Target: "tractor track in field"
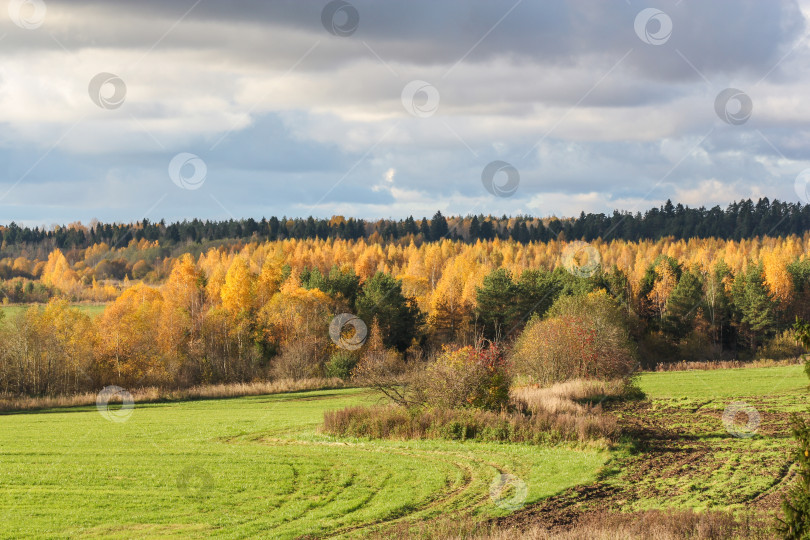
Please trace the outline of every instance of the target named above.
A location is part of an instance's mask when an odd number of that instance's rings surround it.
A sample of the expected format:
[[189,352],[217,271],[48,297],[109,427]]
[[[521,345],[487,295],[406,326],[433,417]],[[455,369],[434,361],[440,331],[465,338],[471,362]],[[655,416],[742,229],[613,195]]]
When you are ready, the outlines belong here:
[[[473,458],[467,454],[434,450],[418,450],[396,449],[388,447],[378,447],[361,443],[322,441],[308,441],[258,437],[249,441],[263,444],[301,446],[349,446],[372,452],[383,452],[408,457],[429,458],[447,463],[459,470],[461,474],[461,482],[451,490],[438,492],[434,498],[404,514],[341,528],[331,532],[326,536],[333,537],[349,535],[365,532],[375,533],[414,519],[418,514],[425,514],[426,519],[432,519],[432,513],[439,513],[445,506],[448,510],[442,517],[470,515],[483,501],[488,500],[488,493],[483,493],[479,496],[471,498],[468,505],[456,507],[453,503],[463,497],[482,474],[481,467],[491,467],[500,474],[508,472],[495,463]],[[227,442],[237,442],[241,438],[235,437],[231,439],[222,439]]]
[[762,453],[761,459],[768,467],[743,469],[740,474],[761,475],[765,471],[774,471],[771,483],[761,491],[718,502],[717,507],[734,505],[769,523],[773,522],[783,496],[791,486],[796,473],[790,459],[789,414],[770,410],[768,401],[751,398],[746,400],[763,412],[759,433],[781,444],[784,456],[753,446],[742,446],[748,439],[735,439],[726,434],[715,434],[723,412],[711,401],[687,408],[668,407],[648,401],[616,404],[611,411],[617,415],[623,433],[630,436],[635,443],[635,451],[611,464],[610,469],[622,471],[616,475],[608,475],[596,482],[571,488],[513,514],[491,520],[498,527],[522,529],[539,526],[553,532],[564,530],[595,515],[619,514],[649,500],[669,501],[684,495],[684,485],[710,481],[712,471],[727,464],[719,454],[735,449],[753,454]]
[[[395,517],[386,519],[382,519],[372,522],[364,523],[336,530],[329,534],[330,537],[335,537],[347,535],[363,531],[372,532],[378,532],[378,529],[397,526],[396,525],[413,518],[415,513],[429,512],[434,509],[440,508],[440,506],[449,502],[461,495],[470,488],[473,481],[473,468],[465,466],[459,463],[452,464],[464,472],[463,483],[451,491],[443,493],[441,497],[433,500],[422,506],[414,508],[412,512]],[[413,455],[398,452],[399,455]]]
[[[789,415],[777,399],[752,397],[744,400],[761,411],[762,421],[757,432],[760,437],[753,439],[731,437],[723,428],[722,416],[724,408],[730,400],[706,400],[688,403],[666,400],[618,402],[607,406],[605,410],[618,418],[621,431],[633,441],[632,450],[615,458],[598,481],[574,487],[509,515],[491,519],[488,524],[517,530],[540,526],[552,532],[566,530],[579,523],[620,514],[643,512],[647,501],[655,501],[652,507],[690,507],[724,508],[730,505],[750,511],[756,518],[772,522],[783,497],[796,475],[789,458]],[[507,472],[494,463],[451,452],[418,449],[377,447],[360,442],[312,441],[263,437],[246,438],[237,437],[223,442],[287,445],[349,446],[371,452],[385,452],[446,464],[460,471],[458,477],[448,476],[448,484],[419,505],[374,521],[347,526],[330,532],[326,536],[382,536],[400,526],[420,521],[451,520],[471,515],[488,498],[484,488],[481,493],[469,491],[475,486],[477,490],[487,467],[501,473]],[[718,494],[705,487],[714,483],[712,473],[722,469],[728,474],[760,479],[759,484]],[[744,459],[728,464],[741,454],[747,454]]]

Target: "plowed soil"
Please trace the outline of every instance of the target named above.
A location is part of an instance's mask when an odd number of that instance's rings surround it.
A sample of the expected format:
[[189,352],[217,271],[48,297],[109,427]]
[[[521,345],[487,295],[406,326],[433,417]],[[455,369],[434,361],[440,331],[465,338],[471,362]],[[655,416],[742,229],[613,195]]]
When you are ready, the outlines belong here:
[[[498,527],[525,529],[539,526],[552,532],[567,530],[585,520],[593,523],[594,517],[643,512],[650,509],[732,510],[760,523],[763,529],[773,528],[782,499],[795,477],[791,456],[794,446],[790,433],[789,422],[791,411],[804,409],[808,400],[803,396],[792,395],[767,398],[746,398],[733,401],[744,401],[759,411],[761,422],[751,437],[734,437],[722,422],[723,411],[730,401],[648,400],[607,405],[608,411],[618,417],[622,431],[631,444],[630,450],[614,460],[597,482],[573,488],[496,521]],[[744,425],[748,418],[739,414],[738,423]]]

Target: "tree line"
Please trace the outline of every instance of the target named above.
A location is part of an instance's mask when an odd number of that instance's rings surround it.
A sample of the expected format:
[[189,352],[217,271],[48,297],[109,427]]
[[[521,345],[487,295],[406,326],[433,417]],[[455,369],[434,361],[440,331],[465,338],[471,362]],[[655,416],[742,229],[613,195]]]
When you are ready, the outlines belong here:
[[693,208],[668,201],[663,205],[643,212],[583,213],[574,218],[498,217],[482,215],[447,217],[438,212],[431,218],[370,221],[339,216],[327,219],[278,217],[217,221],[196,219],[168,224],[164,221],[151,222],[147,219],[132,224],[96,223],[87,226],[77,223],[50,229],[22,227],[13,222],[0,228],[0,249],[15,252],[14,248],[44,246],[48,249],[82,249],[100,243],[116,246],[126,245],[132,240],[158,241],[163,247],[186,243],[197,243],[234,239],[249,239],[271,241],[289,239],[362,239],[385,242],[413,238],[420,242],[438,241],[445,238],[470,242],[498,239],[510,239],[521,243],[544,242],[559,238],[592,241],[597,239],[634,241],[672,237],[676,239],[713,238],[738,240],[760,236],[800,235],[810,229],[810,205],[761,198],[756,203],[749,199],[732,203],[727,207]]

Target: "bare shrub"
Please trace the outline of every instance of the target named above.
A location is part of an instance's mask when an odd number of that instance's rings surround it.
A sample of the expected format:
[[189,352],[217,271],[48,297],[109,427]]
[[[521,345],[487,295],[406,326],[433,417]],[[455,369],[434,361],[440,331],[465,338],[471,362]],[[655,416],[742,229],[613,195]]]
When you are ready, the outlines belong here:
[[353,381],[361,385],[373,387],[395,402],[402,404],[409,404],[413,401],[408,388],[408,366],[401,354],[393,349],[386,349],[383,343],[379,323],[374,318],[368,341],[365,346],[360,360],[352,371],[351,377]]
[[271,373],[275,378],[284,379],[305,379],[317,377],[321,374],[324,361],[324,356],[325,341],[314,338],[302,338],[288,343],[283,347],[280,355],[274,358]]

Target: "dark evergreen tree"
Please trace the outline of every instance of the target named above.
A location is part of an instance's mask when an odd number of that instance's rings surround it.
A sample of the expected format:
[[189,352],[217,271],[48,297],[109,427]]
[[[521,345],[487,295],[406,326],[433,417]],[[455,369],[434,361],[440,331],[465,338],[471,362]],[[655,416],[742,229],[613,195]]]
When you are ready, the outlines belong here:
[[474,242],[480,238],[480,225],[477,216],[473,216],[470,223],[469,231],[469,235],[468,237],[470,242]]
[[668,298],[666,306],[666,313],[663,323],[663,330],[677,340],[686,337],[694,328],[696,317],[704,312],[705,307],[703,286],[701,278],[696,272],[689,270],[682,273],[680,279]]
[[378,272],[363,284],[362,289],[356,301],[357,315],[364,321],[372,321],[376,318],[383,335],[383,341],[387,347],[392,347],[404,352],[419,335],[420,330],[425,318],[412,299],[408,299],[403,295],[401,282],[389,275],[382,272]]
[[749,337],[749,345],[752,350],[763,340],[766,335],[773,333],[776,321],[776,306],[764,281],[762,263],[758,265],[750,265],[746,272],[739,274],[734,281],[732,289],[732,295],[737,316],[738,323],[743,331]]
[[431,240],[438,241],[446,237],[447,237],[449,230],[448,225],[446,220],[439,210],[437,211],[430,223],[430,232]]
[[479,238],[483,240],[491,240],[495,238],[495,232],[491,220],[485,220],[481,222],[480,229]]
[[500,340],[510,331],[516,322],[518,314],[515,302],[518,294],[518,289],[512,280],[512,276],[508,270],[499,268],[485,277],[482,286],[477,290],[476,299],[476,317],[482,328],[485,337],[494,340]]
[[420,231],[425,241],[432,241],[431,230],[426,218],[423,218],[420,224]]

